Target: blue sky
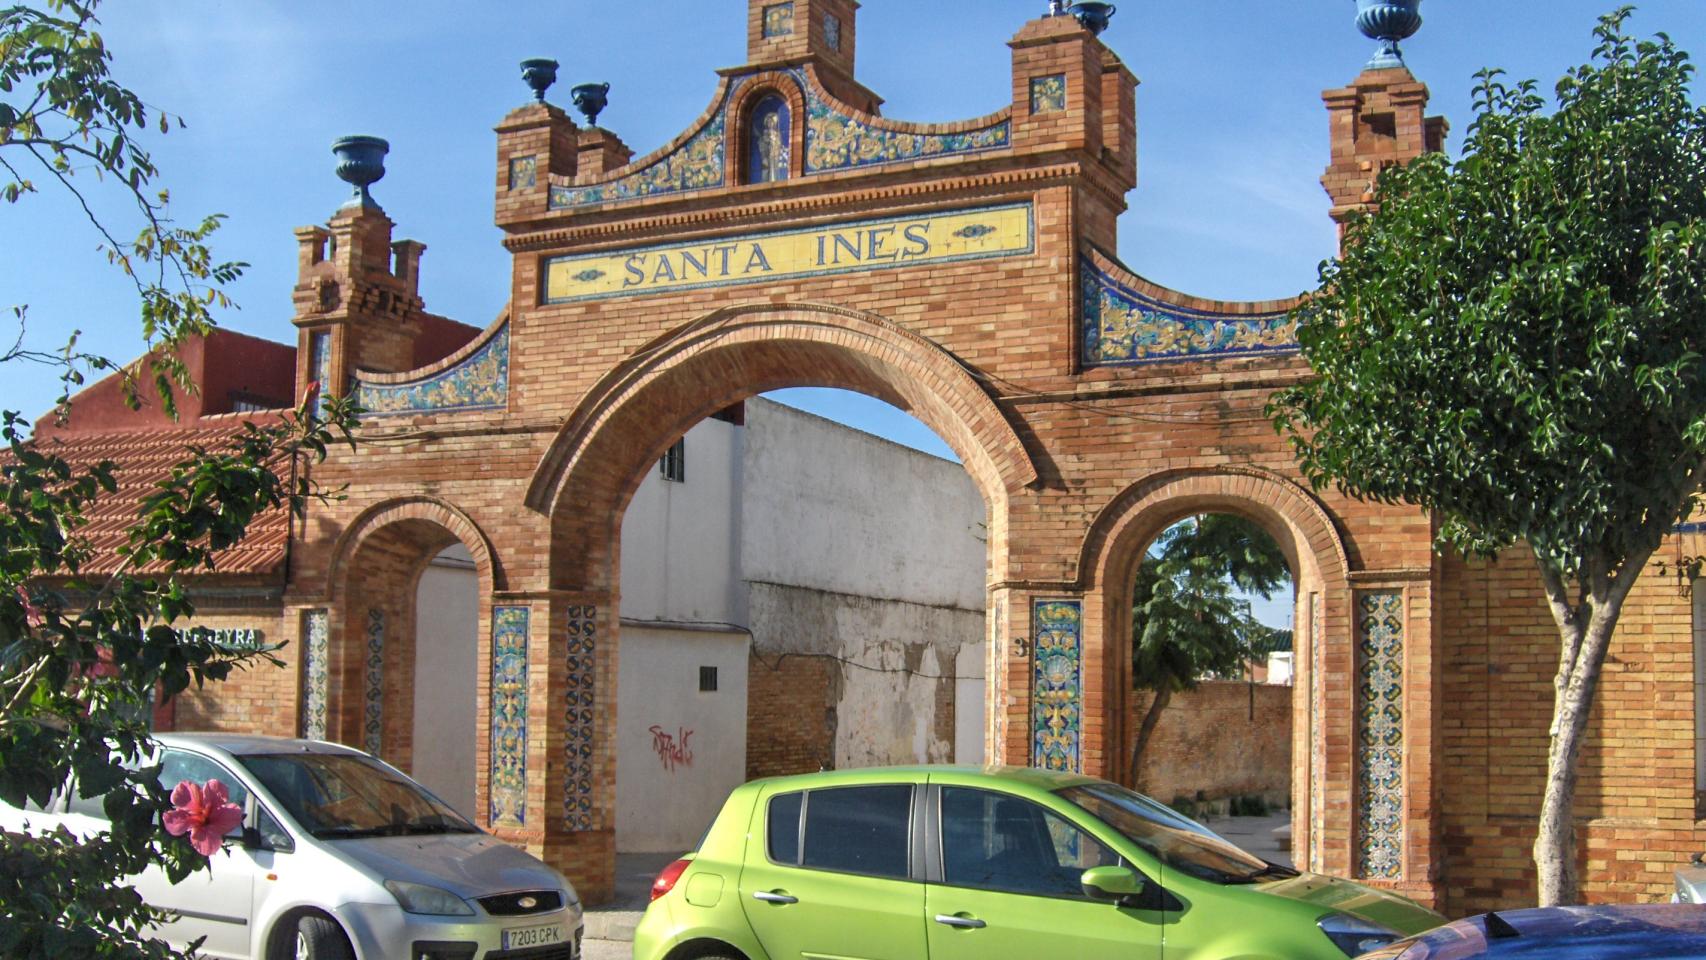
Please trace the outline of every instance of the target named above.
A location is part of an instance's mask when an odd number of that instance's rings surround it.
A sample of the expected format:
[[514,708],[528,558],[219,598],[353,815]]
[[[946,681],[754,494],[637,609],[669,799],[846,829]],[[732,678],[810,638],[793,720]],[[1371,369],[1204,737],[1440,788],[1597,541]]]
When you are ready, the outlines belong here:
[[[388,176],[374,191],[404,235],[428,244],[421,284],[429,309],[482,327],[495,318],[507,298],[508,262],[492,219],[494,124],[528,97],[515,63],[537,55],[562,61],[558,103],[574,82],[609,81],[611,105],[600,120],[642,155],[673,138],[704,109],[715,87],[714,69],[744,62],[744,0],[655,0],[646,4],[555,0],[361,2],[353,0],[108,0],[103,28],[121,80],[190,124],[154,144],[179,217],[229,214],[216,251],[253,265],[232,291],[242,309],[219,318],[226,327],[287,341],[296,258],[292,227],[326,220],[347,194],[333,174],[328,144],[339,135],[367,132],[392,141]],[[1318,178],[1327,160],[1326,121],[1319,92],[1352,80],[1375,47],[1353,27],[1353,0],[1234,0],[1170,3],[1130,1],[1105,38],[1139,76],[1140,183],[1121,222],[1120,255],[1134,270],[1166,285],[1207,296],[1236,299],[1290,296],[1313,286],[1318,261],[1333,253],[1333,233]],[[1009,38],[1046,0],[867,0],[859,21],[860,80],[886,98],[885,114],[902,120],[943,121],[982,115],[1006,104],[1009,88]],[[124,360],[141,352],[133,293],[95,250],[97,240],[67,198],[49,192],[7,208],[0,271],[0,307],[29,304],[32,345],[50,347],[81,328],[84,347]],[[1410,66],[1434,91],[1433,110],[1453,120],[1452,147],[1462,141],[1473,71],[1489,64],[1549,85],[1569,66],[1587,59],[1594,20],[1613,0],[1426,0],[1424,30],[1405,47]],[[899,411],[843,395],[807,390],[785,398],[823,414],[938,453],[941,442]],[[1684,48],[1706,56],[1706,19],[1701,0],[1646,0],[1633,24],[1638,32],[1669,31]],[[0,406],[39,414],[56,394],[50,374],[15,367],[7,371]]]

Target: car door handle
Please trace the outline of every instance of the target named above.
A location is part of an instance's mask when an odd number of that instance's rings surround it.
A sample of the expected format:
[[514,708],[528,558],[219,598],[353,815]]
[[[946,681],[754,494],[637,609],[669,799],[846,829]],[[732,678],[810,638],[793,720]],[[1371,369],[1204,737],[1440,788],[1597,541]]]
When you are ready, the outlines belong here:
[[947,915],[937,915],[934,919],[938,923],[952,927],[964,929],[980,929],[986,927],[986,923],[979,919]]
[[798,903],[798,898],[784,893],[761,891],[757,891],[752,894],[754,900],[770,903],[786,905]]

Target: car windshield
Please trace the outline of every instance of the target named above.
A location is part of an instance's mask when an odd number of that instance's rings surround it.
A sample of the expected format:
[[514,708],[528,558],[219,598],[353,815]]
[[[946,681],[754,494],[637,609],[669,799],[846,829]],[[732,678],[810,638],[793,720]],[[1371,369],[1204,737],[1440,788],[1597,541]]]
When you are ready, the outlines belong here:
[[1264,877],[1296,875],[1295,871],[1275,866],[1242,850],[1196,822],[1144,796],[1109,783],[1068,787],[1057,794],[1094,816],[1173,869],[1201,879],[1224,884],[1253,882]]
[[293,753],[239,757],[239,762],[255,776],[303,829],[318,839],[347,839],[365,837],[479,832],[476,827],[402,775],[364,757],[338,754]]

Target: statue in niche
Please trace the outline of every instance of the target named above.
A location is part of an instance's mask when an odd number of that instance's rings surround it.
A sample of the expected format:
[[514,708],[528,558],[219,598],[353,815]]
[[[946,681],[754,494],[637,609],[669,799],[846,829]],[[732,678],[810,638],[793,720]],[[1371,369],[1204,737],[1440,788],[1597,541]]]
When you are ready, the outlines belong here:
[[766,183],[787,180],[789,175],[790,147],[789,111],[787,103],[779,97],[769,97],[759,104],[751,121],[748,147],[749,167],[748,183]]

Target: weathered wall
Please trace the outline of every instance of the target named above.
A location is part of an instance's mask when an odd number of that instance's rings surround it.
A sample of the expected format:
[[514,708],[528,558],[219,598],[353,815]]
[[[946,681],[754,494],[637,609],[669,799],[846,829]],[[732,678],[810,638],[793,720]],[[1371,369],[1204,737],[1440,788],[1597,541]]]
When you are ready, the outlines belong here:
[[[827,762],[837,768],[955,760],[958,722],[982,723],[982,701],[963,703],[974,681],[981,690],[986,511],[975,486],[961,466],[772,402],[748,404],[741,570],[749,582],[750,625],[759,659],[817,657],[832,664],[821,704],[834,738]],[[755,703],[753,740],[762,730],[792,722],[789,714],[769,711]]]
[[[618,680],[616,841],[619,852],[682,852],[693,848],[732,789],[743,782],[746,768],[748,640],[745,634],[656,629],[629,625],[624,628]],[[717,690],[700,691],[700,667],[717,667]]]
[[[1557,633],[1528,554],[1518,548],[1489,563],[1443,559],[1445,697],[1443,827],[1448,854],[1448,912],[1456,914],[1533,904],[1536,877],[1530,855],[1543,793],[1558,645]],[[1694,638],[1692,604],[1676,580],[1649,570],[1633,588],[1613,639],[1581,762],[1576,814],[1582,853],[1583,893],[1590,902],[1646,902],[1667,897],[1673,872],[1706,845],[1706,825],[1696,821],[1695,781]],[[1706,554],[1706,540],[1692,534],[1661,549],[1659,557]]]
[[[1206,681],[1193,692],[1176,694],[1163,712],[1145,754],[1137,779],[1137,789],[1166,804],[1181,796],[1212,801],[1259,794],[1274,806],[1290,804],[1293,687],[1232,681]],[[1134,736],[1153,700],[1153,693],[1140,692],[1135,699],[1130,729]]]

